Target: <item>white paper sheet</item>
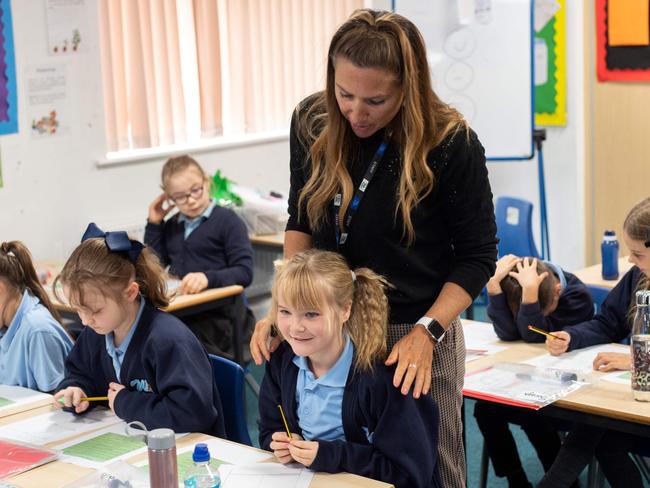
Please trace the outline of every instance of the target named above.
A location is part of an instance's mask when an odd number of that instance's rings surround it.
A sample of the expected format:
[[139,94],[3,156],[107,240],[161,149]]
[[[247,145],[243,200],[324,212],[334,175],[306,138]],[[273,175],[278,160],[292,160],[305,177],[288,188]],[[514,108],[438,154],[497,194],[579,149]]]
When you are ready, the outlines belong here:
[[532,358],[523,362],[534,366],[560,369],[588,375],[594,372],[593,367],[593,361],[598,353],[603,352],[621,352],[630,351],[628,346],[613,344],[604,344],[576,350],[557,356],[546,354]]
[[85,415],[79,416],[60,410],[36,416],[0,427],[0,437],[29,443],[37,445],[42,445],[112,425],[121,421],[109,410],[97,408]]
[[499,340],[491,324],[467,320],[462,320],[466,350],[467,352],[465,362],[469,362],[484,356],[493,354],[507,349],[500,345],[496,344]]
[[146,446],[142,442],[142,447],[121,455],[113,457],[102,462],[90,460],[84,458],[66,454],[62,451],[67,448],[98,437],[107,433],[111,433],[126,436],[126,422],[121,421],[113,425],[74,439],[56,446],[55,449],[60,450],[59,460],[86,467],[96,469],[100,469],[113,462],[130,458],[146,451]]
[[[260,451],[253,449],[220,439],[215,438],[205,441],[200,441],[207,444],[210,453],[212,457],[217,458],[233,465],[244,464],[251,464],[270,459],[274,456],[266,451]],[[194,450],[194,445],[177,449],[178,454]]]
[[20,405],[24,405],[35,402],[51,399],[51,395],[32,390],[18,386],[0,385],[0,400],[6,400],[1,403],[7,403],[0,407],[0,416],[4,410],[5,411],[10,410]]
[[221,488],[308,488],[313,478],[314,473],[300,465],[295,464],[289,465],[285,465],[270,462],[268,463],[260,463],[249,465],[221,465],[219,469],[222,483]]

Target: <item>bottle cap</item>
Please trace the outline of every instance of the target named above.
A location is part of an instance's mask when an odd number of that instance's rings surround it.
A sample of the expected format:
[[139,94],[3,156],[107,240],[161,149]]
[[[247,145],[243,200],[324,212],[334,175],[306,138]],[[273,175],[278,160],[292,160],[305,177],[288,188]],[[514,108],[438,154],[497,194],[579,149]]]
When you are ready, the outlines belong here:
[[636,304],[637,306],[642,305],[650,305],[650,290],[640,290],[636,292]]
[[148,432],[146,436],[146,441],[147,445],[150,450],[160,450],[167,449],[171,448],[175,446],[175,435],[173,430],[166,428],[159,428]]
[[615,231],[611,230],[605,230],[604,235],[607,236],[614,236],[616,235]]
[[194,462],[205,462],[210,460],[210,455],[209,450],[207,444],[203,443],[199,443],[195,445],[193,453],[192,458]]

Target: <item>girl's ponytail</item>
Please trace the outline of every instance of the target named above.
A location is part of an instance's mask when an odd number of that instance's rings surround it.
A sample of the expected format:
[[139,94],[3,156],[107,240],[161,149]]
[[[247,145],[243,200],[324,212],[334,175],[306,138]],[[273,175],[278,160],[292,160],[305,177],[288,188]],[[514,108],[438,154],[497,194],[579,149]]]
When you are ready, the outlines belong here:
[[388,302],[385,291],[388,284],[385,279],[368,268],[358,268],[353,273],[354,291],[350,316],[345,326],[355,346],[357,355],[355,367],[361,370],[372,370],[375,358],[385,359],[387,351],[386,338],[387,334],[388,312]]
[[169,305],[169,299],[167,295],[167,290],[164,271],[157,257],[149,247],[145,247],[141,252],[135,264],[135,280],[139,285],[141,294],[156,307],[163,308]]
[[60,316],[54,307],[48,295],[40,283],[33,264],[30,252],[22,242],[18,241],[12,241],[8,242],[3,242],[0,246],[0,277],[4,278],[11,285],[21,292],[26,288],[47,308],[50,313],[57,321],[61,322]]

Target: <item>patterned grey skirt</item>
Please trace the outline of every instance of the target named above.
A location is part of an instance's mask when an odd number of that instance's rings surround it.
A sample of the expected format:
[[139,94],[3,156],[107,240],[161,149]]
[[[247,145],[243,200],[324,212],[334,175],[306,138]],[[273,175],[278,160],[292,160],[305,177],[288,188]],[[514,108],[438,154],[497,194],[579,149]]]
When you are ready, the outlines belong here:
[[[466,475],[465,456],[463,446],[463,429],[461,413],[462,403],[462,393],[465,370],[465,347],[461,319],[455,318],[441,343],[437,344],[434,350],[432,365],[432,382],[430,392],[431,396],[438,404],[440,416],[439,429],[439,467],[443,488],[461,488],[466,486]],[[414,324],[390,324],[388,328],[388,348],[389,352],[397,341],[406,335],[412,328]]]

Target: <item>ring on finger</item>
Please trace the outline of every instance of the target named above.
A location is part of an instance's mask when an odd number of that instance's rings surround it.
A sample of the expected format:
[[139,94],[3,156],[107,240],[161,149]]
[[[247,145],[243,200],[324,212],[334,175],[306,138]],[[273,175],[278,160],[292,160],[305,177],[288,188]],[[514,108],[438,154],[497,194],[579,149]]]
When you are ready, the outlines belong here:
[[415,363],[410,363],[408,366],[408,368],[417,368],[417,364]]

